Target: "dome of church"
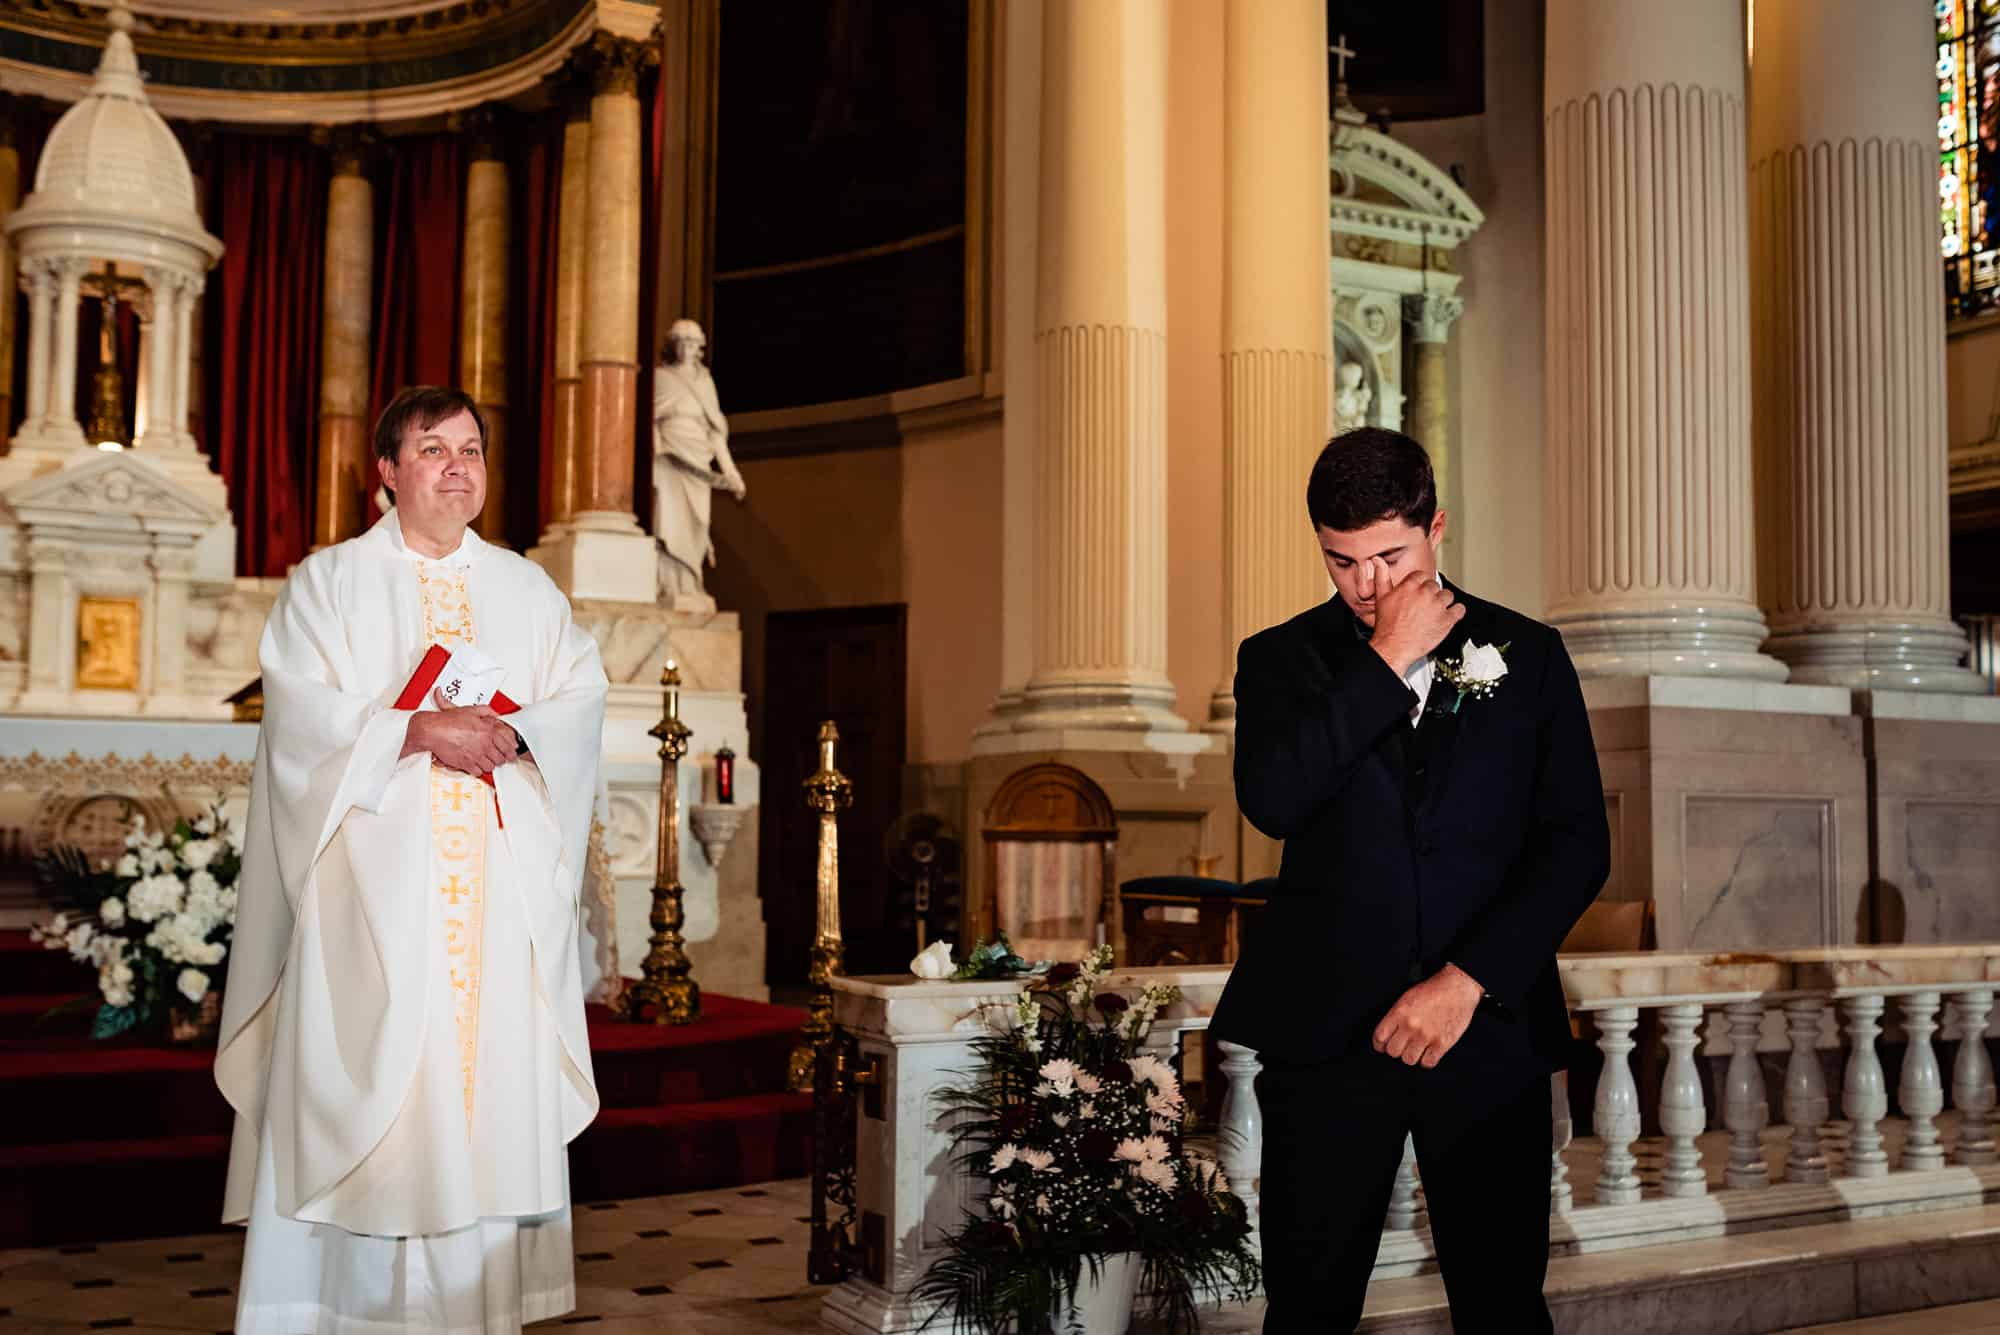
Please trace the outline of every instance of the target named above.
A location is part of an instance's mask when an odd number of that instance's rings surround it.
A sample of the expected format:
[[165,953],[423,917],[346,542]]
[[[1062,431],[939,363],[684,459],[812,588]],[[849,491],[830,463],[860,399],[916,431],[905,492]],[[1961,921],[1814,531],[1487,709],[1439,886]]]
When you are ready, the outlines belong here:
[[192,175],[177,138],[147,100],[130,36],[131,16],[121,3],[109,12],[112,31],[89,93],[59,118],[42,151],[34,187],[37,205],[47,208],[82,208],[98,213],[151,218],[199,227]]

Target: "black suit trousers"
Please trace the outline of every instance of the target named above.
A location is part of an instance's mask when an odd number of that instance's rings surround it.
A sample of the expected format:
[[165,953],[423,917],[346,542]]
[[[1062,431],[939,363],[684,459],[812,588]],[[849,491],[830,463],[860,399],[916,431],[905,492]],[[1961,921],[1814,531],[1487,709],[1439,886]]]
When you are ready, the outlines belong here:
[[1547,1266],[1552,1127],[1548,1076],[1536,1072],[1496,1102],[1471,1129],[1446,1114],[1457,1102],[1435,1072],[1407,1066],[1369,1050],[1327,1062],[1293,1066],[1267,1058],[1256,1085],[1265,1124],[1261,1197],[1263,1259],[1267,1297],[1266,1335],[1327,1335],[1354,1330],[1363,1306],[1406,1136],[1413,1137],[1433,1240],[1456,1335],[1533,1335],[1553,1329],[1542,1292]]

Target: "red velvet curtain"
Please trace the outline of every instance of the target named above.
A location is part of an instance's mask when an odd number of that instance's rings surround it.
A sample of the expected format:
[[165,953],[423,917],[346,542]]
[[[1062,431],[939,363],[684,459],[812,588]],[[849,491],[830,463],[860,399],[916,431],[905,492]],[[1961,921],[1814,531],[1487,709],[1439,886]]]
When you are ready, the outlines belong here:
[[375,266],[377,300],[374,322],[373,368],[369,419],[371,424],[399,389],[412,385],[457,385],[465,159],[464,140],[456,134],[444,133],[392,139],[376,179],[377,207]]
[[513,210],[510,280],[513,301],[508,353],[509,432],[507,537],[521,551],[537,542],[547,521],[547,488],[554,415],[551,385],[554,351],[554,297],[558,252],[558,217],[562,169],[563,119],[552,114],[521,130],[510,167]]
[[204,414],[209,447],[228,486],[238,537],[239,574],[281,576],[306,553],[310,537],[311,467],[318,402],[326,197],[331,168],[326,153],[302,136],[216,135],[208,170],[206,224],[225,244],[224,256],[210,277],[205,297]]

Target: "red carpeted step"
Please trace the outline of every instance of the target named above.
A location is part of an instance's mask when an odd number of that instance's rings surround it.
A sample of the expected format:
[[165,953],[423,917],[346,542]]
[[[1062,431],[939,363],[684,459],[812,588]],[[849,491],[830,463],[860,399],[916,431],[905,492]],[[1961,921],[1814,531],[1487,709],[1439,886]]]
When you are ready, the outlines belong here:
[[572,1196],[579,1201],[644,1197],[797,1177],[809,1172],[812,1129],[812,1099],[809,1094],[775,1093],[704,1103],[658,1107],[605,1109],[570,1148]]
[[0,1146],[29,1146],[47,1143],[114,1141],[172,1136],[227,1134],[233,1115],[213,1082],[213,1049],[142,1046],[71,1038],[0,1042],[0,1087],[10,1091],[10,1113],[0,1127]]
[[95,990],[96,978],[95,970],[71,959],[65,951],[43,947],[31,939],[27,929],[0,929],[0,996],[86,992]]
[[805,1018],[803,1011],[723,996],[704,996],[702,1018],[687,1026],[621,1023],[600,1007],[589,1007],[592,1063],[602,1106],[607,1109],[716,1101],[784,1091],[790,1055]]
[[227,1136],[207,1135],[0,1147],[0,1247],[45,1246],[210,1232],[218,1229],[229,1146]]
[[0,994],[0,1039],[42,1040],[46,1039],[87,1037],[99,1001],[96,993],[56,993],[52,994]]

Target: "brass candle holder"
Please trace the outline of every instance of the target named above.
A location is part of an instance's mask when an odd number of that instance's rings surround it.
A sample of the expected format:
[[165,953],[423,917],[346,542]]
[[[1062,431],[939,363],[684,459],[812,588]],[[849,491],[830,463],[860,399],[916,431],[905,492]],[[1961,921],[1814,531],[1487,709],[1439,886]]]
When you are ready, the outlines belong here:
[[813,990],[800,1043],[790,1056],[789,1085],[795,1091],[813,1090],[818,1055],[832,1040],[832,979],[843,971],[843,956],[839,904],[839,865],[837,815],[853,803],[852,783],[836,767],[837,727],[827,720],[819,728],[820,768],[803,783],[807,805],[820,817],[817,868],[817,930],[810,956],[809,977]]
[[691,964],[685,952],[683,890],[679,875],[680,856],[678,763],[688,750],[691,731],[679,718],[680,674],[676,663],[670,659],[663,670],[664,710],[661,722],[648,732],[659,740],[662,764],[656,877],[652,892],[650,949],[643,965],[643,978],[626,991],[623,1002],[626,1019],[672,1025],[690,1024],[700,1017],[700,989],[691,976]]

